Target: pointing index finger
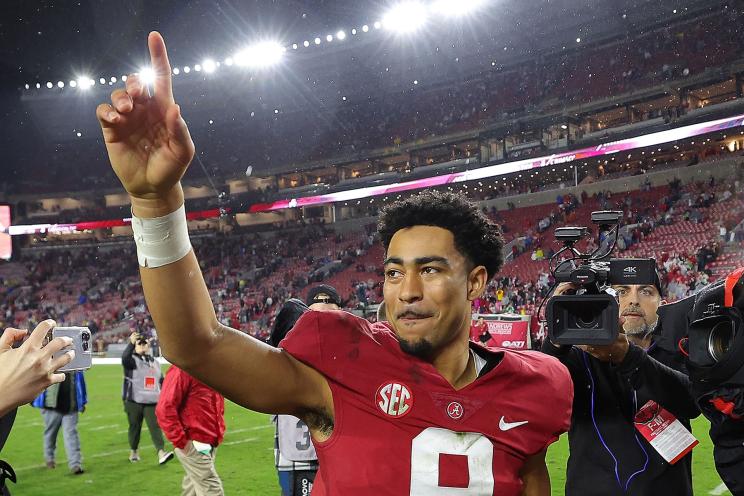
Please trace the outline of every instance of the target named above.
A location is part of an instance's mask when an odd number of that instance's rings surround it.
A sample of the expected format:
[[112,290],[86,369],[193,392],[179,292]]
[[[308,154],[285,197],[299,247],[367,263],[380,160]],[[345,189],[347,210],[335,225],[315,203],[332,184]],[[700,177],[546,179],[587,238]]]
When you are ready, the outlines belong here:
[[151,60],[151,66],[153,70],[155,79],[153,86],[156,100],[165,104],[172,104],[174,101],[172,90],[171,69],[164,40],[160,33],[154,31],[149,34],[148,40],[148,44]]

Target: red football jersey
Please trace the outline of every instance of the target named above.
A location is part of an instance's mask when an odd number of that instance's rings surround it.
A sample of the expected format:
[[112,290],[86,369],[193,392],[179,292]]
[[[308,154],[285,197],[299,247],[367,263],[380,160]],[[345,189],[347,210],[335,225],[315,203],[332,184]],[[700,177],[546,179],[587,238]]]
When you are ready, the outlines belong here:
[[333,433],[327,441],[315,444],[320,466],[313,490],[313,496],[334,495],[490,495],[509,496],[521,494],[522,484],[518,474],[526,458],[543,450],[569,428],[574,385],[567,370],[556,358],[534,352],[488,349],[471,342],[481,356],[502,355],[498,365],[461,390],[455,390],[430,363],[403,352],[393,331],[384,323],[373,324],[345,312],[307,312],[279,345],[296,358],[322,373],[328,380],[333,395],[335,418]]

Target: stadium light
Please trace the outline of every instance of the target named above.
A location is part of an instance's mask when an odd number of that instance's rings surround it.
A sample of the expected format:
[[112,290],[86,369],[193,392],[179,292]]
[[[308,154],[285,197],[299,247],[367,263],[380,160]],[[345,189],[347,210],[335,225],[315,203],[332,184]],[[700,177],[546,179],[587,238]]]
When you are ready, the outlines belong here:
[[306,40],[303,42],[303,46],[307,48],[308,46],[309,48],[310,42]]
[[73,88],[77,87],[77,82],[76,80],[72,80],[69,82],[69,86]]
[[194,69],[196,72],[200,72],[202,69],[201,65],[200,64],[196,64],[194,67]]
[[454,17],[462,17],[472,13],[479,8],[483,6],[486,0],[436,0],[431,6],[432,11],[436,14]]
[[144,84],[149,85],[153,83],[155,79],[155,74],[153,69],[149,67],[146,67],[139,70],[140,78]]
[[189,66],[186,66],[183,68],[183,72],[187,74],[190,73],[191,69]]
[[37,88],[35,89],[39,89],[41,88],[41,84],[40,83],[36,83],[35,87]]
[[202,63],[203,70],[208,73],[213,73],[216,69],[216,64],[214,60],[210,59],[205,59]]
[[106,82],[105,78],[101,77],[100,79],[99,77],[99,82],[101,85],[105,85],[106,83]]
[[342,30],[341,30],[336,33],[336,38],[339,40],[344,40],[346,37],[346,33]]
[[256,68],[265,68],[277,64],[282,60],[284,52],[282,45],[274,41],[266,41],[257,43],[246,48],[234,56],[234,60],[237,65],[242,66]]
[[63,88],[65,85],[66,84],[62,81],[58,81],[57,85],[59,88]]
[[326,36],[326,41],[330,43],[331,42],[333,41],[333,35],[330,34]]
[[416,31],[424,25],[426,21],[428,13],[424,5],[418,2],[413,1],[401,3],[392,7],[383,17],[383,24],[386,29],[399,33],[408,33]]
[[173,68],[173,74],[175,75],[179,75],[180,73],[180,69],[178,67],[174,67],[176,68]]
[[369,26],[365,24],[365,25],[362,26],[362,31],[366,33],[367,32],[369,31]]
[[318,45],[321,43],[321,39],[318,37],[317,36],[314,40],[314,42],[317,46]]
[[79,88],[82,90],[86,90],[90,88],[95,83],[90,77],[86,76],[82,76],[77,78]]
[[30,86],[27,82],[24,87],[25,87],[26,90],[29,90],[30,88]]

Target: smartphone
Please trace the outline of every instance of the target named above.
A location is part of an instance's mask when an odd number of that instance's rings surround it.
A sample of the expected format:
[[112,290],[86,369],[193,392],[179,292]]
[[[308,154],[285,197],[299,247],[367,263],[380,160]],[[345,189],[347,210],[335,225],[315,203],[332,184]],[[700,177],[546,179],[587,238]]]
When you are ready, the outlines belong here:
[[90,368],[92,364],[92,338],[90,330],[86,327],[56,327],[51,330],[50,338],[53,339],[59,337],[69,337],[73,341],[71,345],[54,354],[53,358],[60,356],[70,350],[75,350],[75,358],[69,363],[61,368],[56,372],[68,372],[86,370]]

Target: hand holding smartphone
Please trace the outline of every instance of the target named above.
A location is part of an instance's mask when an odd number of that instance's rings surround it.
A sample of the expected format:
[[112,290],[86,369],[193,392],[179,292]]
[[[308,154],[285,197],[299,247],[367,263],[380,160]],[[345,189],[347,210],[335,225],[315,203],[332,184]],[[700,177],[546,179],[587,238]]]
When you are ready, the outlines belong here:
[[72,350],[75,354],[73,360],[66,365],[57,370],[57,372],[67,372],[87,370],[92,366],[92,339],[90,330],[86,327],[55,327],[50,330],[49,339],[50,340],[60,337],[66,337],[72,339],[72,344],[53,354],[53,360]]
[[30,333],[24,329],[6,328],[0,335],[0,405],[0,417],[16,407],[30,402],[47,387],[65,380],[64,372],[88,369],[92,363],[91,354],[91,332],[86,328],[58,328],[53,320],[44,320]]

